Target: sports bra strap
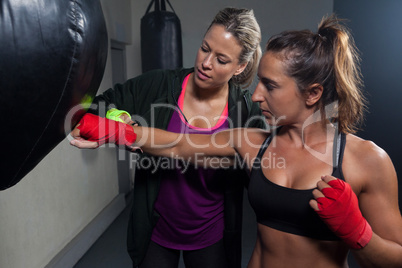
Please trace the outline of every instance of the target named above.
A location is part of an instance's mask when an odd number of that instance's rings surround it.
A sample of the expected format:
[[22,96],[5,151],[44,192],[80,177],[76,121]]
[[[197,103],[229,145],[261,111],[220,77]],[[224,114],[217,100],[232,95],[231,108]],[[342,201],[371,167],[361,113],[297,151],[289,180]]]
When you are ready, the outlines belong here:
[[[340,166],[338,167],[339,163],[342,163],[343,159],[345,146],[346,142],[346,136],[344,133],[340,133],[336,132],[334,136],[334,140],[333,161],[333,166],[334,170],[338,168],[340,169],[342,168]],[[261,159],[264,153],[270,144],[272,140],[276,133],[280,131],[280,127],[279,129],[274,130],[264,141],[257,155],[256,159]]]
[[277,127],[279,128],[273,129],[273,131],[271,133],[265,140],[261,146],[261,147],[257,155],[256,159],[261,159],[261,158],[271,142],[276,133],[278,133],[280,131],[281,127]]
[[334,168],[338,167],[340,154],[341,146],[341,133],[336,132],[334,136],[334,140],[333,161],[333,166]]

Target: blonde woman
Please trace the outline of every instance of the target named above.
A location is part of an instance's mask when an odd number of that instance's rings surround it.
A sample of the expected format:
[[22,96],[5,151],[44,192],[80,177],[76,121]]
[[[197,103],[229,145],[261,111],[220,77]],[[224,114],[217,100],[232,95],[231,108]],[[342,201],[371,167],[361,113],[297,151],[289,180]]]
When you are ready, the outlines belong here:
[[[250,85],[255,76],[261,54],[260,42],[261,36],[260,29],[252,10],[237,8],[225,8],[218,12],[206,32],[197,52],[194,67],[174,70],[158,70],[149,72],[129,80],[121,85],[117,85],[96,98],[90,112],[96,114],[114,107],[126,123],[132,123],[129,114],[141,118],[141,124],[180,133],[184,132],[209,134],[229,128],[249,125],[255,127],[264,127],[264,120],[247,120],[261,115],[257,105],[251,101],[251,94],[243,89]],[[174,165],[150,166],[149,163],[166,163],[162,158],[154,159],[147,155],[141,155],[137,165],[134,189],[134,201],[128,229],[128,250],[133,262],[133,267],[177,267],[181,252],[187,267],[241,267],[241,226],[244,183],[245,174],[243,170],[227,169],[215,170]]]

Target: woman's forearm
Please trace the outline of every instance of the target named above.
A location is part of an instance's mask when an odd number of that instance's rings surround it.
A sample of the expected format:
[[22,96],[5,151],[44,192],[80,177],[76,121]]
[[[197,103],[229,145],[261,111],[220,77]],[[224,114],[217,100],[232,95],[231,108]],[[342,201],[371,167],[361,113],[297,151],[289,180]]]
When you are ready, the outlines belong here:
[[402,246],[395,242],[386,240],[373,233],[373,237],[369,243],[365,248],[358,250],[354,250],[352,251],[355,258],[362,267],[402,267]]
[[157,156],[163,156],[184,159],[193,162],[197,159],[204,159],[208,157],[234,157],[236,153],[235,148],[232,142],[234,133],[238,133],[232,129],[219,132],[212,135],[196,134],[185,134],[169,132],[161,129],[136,126],[132,126],[127,124],[104,118],[91,114],[86,114],[80,121],[76,128],[70,133],[74,139],[69,143],[79,148],[96,148],[105,143],[114,143],[118,145],[124,145],[132,148],[136,148],[140,147],[144,152]]
[[137,135],[137,138],[133,146],[142,148],[141,149],[145,152],[153,155],[171,157],[175,158],[178,157],[186,159],[193,159],[202,156],[209,157],[223,157],[227,156],[232,157],[236,153],[230,142],[230,130],[220,132],[212,135],[196,134],[186,134],[169,132],[164,130],[153,128],[134,126],[134,131]]

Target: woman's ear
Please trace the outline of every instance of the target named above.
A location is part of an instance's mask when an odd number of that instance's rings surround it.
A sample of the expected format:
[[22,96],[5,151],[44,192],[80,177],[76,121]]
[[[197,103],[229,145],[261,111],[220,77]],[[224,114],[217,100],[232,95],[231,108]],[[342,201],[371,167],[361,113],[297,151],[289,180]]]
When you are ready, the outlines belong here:
[[320,99],[322,95],[323,91],[323,86],[320,84],[317,83],[310,86],[309,87],[306,92],[306,105],[308,106],[312,106],[316,104]]
[[247,61],[246,63],[240,64],[239,67],[234,74],[234,76],[241,74],[247,66],[248,65]]

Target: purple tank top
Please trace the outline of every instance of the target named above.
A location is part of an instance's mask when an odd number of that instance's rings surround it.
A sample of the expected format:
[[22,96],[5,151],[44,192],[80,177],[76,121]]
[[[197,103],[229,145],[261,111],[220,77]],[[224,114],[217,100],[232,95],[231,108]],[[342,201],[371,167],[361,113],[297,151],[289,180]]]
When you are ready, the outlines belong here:
[[[223,238],[224,222],[224,182],[212,176],[217,170],[211,169],[197,168],[185,161],[169,160],[174,164],[167,165],[161,181],[160,190],[155,205],[155,210],[160,216],[152,234],[151,240],[160,245],[169,248],[180,250],[194,250],[204,248],[217,242]],[[229,128],[228,127],[227,116],[227,107],[226,107],[221,120],[212,129],[201,129],[193,127],[184,121],[183,117],[178,111],[174,111],[168,126],[167,130],[173,132],[179,132],[209,134]],[[181,106],[185,91],[185,87],[188,77],[183,83],[183,90],[179,99],[179,107]]]

